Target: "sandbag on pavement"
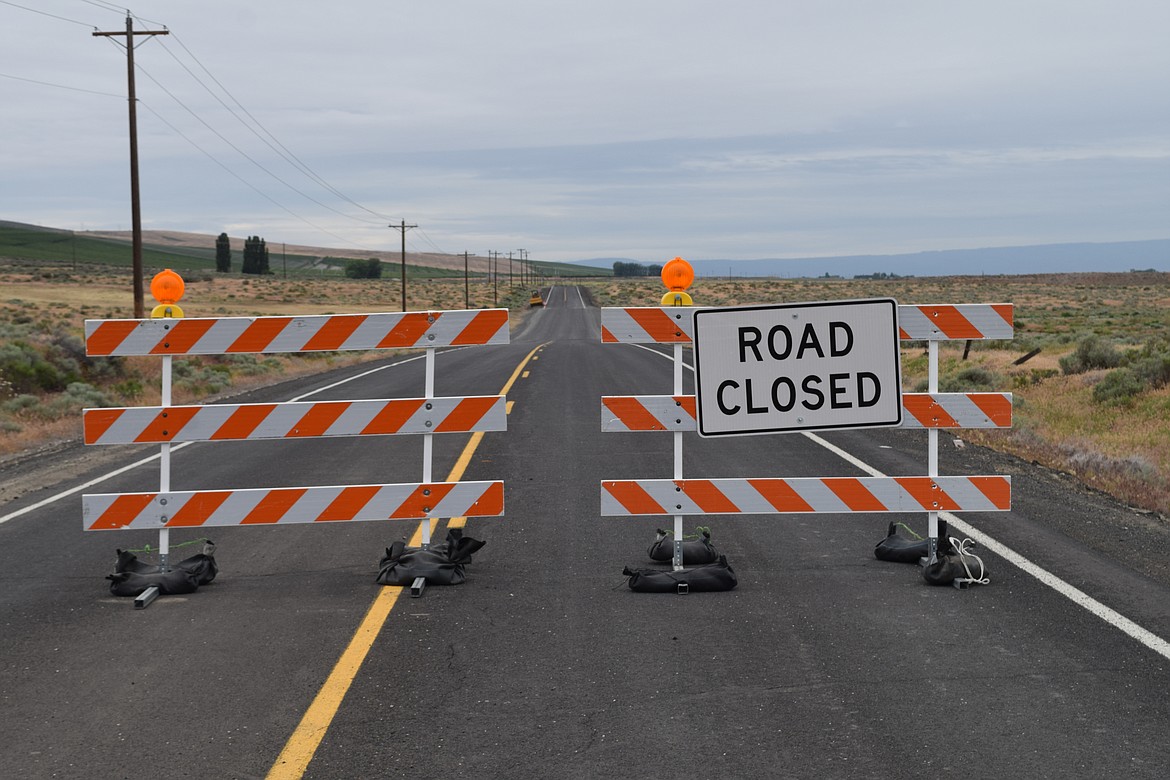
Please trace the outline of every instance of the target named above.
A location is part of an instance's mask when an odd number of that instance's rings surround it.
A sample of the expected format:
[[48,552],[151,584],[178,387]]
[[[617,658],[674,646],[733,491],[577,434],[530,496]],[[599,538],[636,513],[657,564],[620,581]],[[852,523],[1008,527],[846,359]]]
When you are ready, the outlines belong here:
[[463,583],[466,579],[465,565],[471,563],[472,555],[484,546],[486,542],[463,536],[461,528],[448,529],[447,541],[425,549],[408,548],[400,541],[393,543],[379,563],[380,571],[376,580],[378,584],[403,586],[412,584],[416,578],[423,577],[429,585],[453,585]]
[[[737,577],[724,556],[720,556],[717,562],[678,571],[658,569],[635,569],[625,568],[622,574],[629,577],[629,588],[637,592],[676,593],[682,592],[706,592],[731,590],[737,586]],[[680,585],[686,585],[685,589],[680,589]]]
[[218,566],[213,556],[214,545],[209,542],[205,546],[206,551],[189,557],[175,564],[167,571],[162,571],[160,565],[146,563],[129,551],[119,550],[114,574],[106,577],[110,582],[111,595],[122,597],[137,597],[151,587],[157,587],[162,595],[176,595],[194,592],[197,588],[213,581],[218,573]]
[[[698,565],[714,563],[719,559],[719,553],[710,541],[711,535],[709,529],[700,529],[700,535],[699,539],[684,540],[682,544],[683,565]],[[648,554],[651,560],[662,562],[669,562],[673,560],[674,554],[674,538],[666,531],[658,528],[656,540],[648,547]]]

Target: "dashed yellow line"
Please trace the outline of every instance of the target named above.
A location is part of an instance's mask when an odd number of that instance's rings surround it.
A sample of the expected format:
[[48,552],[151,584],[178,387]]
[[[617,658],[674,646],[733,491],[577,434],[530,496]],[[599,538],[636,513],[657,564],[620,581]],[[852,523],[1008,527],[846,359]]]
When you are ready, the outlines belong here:
[[[341,656],[268,773],[267,780],[299,780],[304,774],[367,655],[403,590],[401,586],[382,586]],[[458,481],[463,475],[483,437],[483,432],[478,431],[473,434],[445,481]],[[545,344],[541,344],[532,350],[517,367],[499,394],[506,395],[527,364]],[[421,522],[407,544],[414,547],[421,545],[423,526]],[[463,518],[451,518],[447,527],[463,527],[467,520]],[[430,521],[432,534],[437,524],[437,518]]]

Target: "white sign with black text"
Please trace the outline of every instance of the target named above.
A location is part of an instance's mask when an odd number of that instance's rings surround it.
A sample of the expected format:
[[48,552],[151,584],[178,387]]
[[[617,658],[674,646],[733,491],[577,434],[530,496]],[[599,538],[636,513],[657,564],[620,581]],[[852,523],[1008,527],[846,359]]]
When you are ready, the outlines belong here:
[[900,425],[902,416],[899,339],[896,300],[884,298],[828,302],[705,309],[694,312],[695,381],[699,432],[702,436],[745,435],[798,431]]

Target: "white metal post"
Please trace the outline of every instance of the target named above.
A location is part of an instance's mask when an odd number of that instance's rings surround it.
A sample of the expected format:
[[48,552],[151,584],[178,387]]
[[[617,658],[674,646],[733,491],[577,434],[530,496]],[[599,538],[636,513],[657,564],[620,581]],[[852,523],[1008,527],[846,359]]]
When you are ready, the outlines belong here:
[[[425,388],[424,397],[429,408],[434,395],[435,353],[435,348],[426,348],[425,353]],[[427,483],[432,481],[433,446],[433,434],[428,433],[423,435],[423,471],[422,482]],[[431,542],[431,517],[424,520],[422,532],[422,549],[428,549]]]
[[[172,402],[172,365],[173,357],[165,354],[162,358],[162,367],[161,404],[164,408],[170,406]],[[170,453],[171,447],[170,442],[161,444],[160,461],[160,493],[167,493],[171,490],[170,479]],[[169,528],[165,527],[160,529],[159,544],[160,570],[164,572],[169,571]]]
[[[674,515],[674,545],[673,568],[676,571],[683,569],[683,515]],[[674,360],[673,387],[675,396],[681,396],[683,392],[682,378],[683,374],[683,345],[677,342],[674,346]],[[675,479],[683,479],[683,433],[677,430],[674,434],[674,464],[673,473]]]
[[[935,395],[938,391],[939,365],[939,342],[931,339],[928,343],[928,392]],[[939,476],[938,451],[938,428],[929,428],[928,433],[928,475],[933,478]],[[928,512],[928,527],[929,547],[928,562],[934,562],[937,557],[939,528],[938,523],[938,512]]]

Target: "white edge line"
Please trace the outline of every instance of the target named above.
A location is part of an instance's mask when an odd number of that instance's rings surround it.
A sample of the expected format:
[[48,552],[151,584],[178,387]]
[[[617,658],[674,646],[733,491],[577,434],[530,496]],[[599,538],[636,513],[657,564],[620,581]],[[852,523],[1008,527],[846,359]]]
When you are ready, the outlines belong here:
[[[979,531],[950,512],[940,512],[939,516],[946,519],[948,524],[970,537],[978,543],[1070,600],[1165,658],[1170,659],[1170,643],[1111,608],[1105,605],[986,534]],[[810,432],[801,432],[808,438],[873,476],[882,477],[886,475],[845,451]]]
[[[1104,621],[1165,658],[1170,659],[1170,642],[1162,638],[1111,608],[1105,605],[986,534],[976,529],[950,512],[939,512],[940,516],[952,526],[984,547]],[[802,435],[874,477],[886,477],[887,475],[812,432],[801,432]],[[653,353],[669,359],[673,358],[649,347],[634,345]]]
[[[155,454],[103,475],[83,484],[56,494],[24,508],[0,517],[0,525],[23,515],[54,503],[121,474],[159,459],[162,454]],[[172,453],[194,442],[184,442],[171,447]]]
[[[121,474],[159,459],[161,454],[157,453],[100,476],[83,484],[56,494],[21,509],[0,517],[0,525],[85,490]],[[413,356],[397,362],[372,369],[326,386],[321,387],[290,399],[292,403],[355,380],[391,368],[424,358],[426,354]],[[170,448],[172,453],[194,442],[177,443]],[[445,352],[456,351],[465,347],[443,351]]]

